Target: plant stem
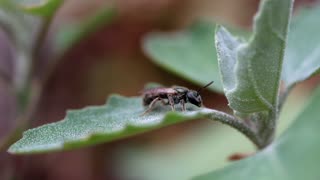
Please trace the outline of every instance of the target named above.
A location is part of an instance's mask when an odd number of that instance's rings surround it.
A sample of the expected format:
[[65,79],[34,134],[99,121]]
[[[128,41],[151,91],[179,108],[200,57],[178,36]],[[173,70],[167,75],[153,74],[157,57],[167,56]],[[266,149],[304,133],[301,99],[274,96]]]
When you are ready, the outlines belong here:
[[262,144],[261,143],[262,147],[263,148],[270,144],[273,140],[275,135],[278,118],[280,111],[281,111],[285,101],[287,98],[293,87],[294,86],[290,86],[290,87],[285,88],[285,91],[279,95],[279,99],[277,100],[277,104],[276,109],[271,110],[267,113],[262,113],[264,112],[257,113],[258,116],[256,121],[255,121],[257,129],[258,136],[261,140]]
[[27,129],[36,110],[41,96],[41,91],[42,87],[41,87],[39,82],[35,81],[33,81],[31,86],[32,86],[31,90],[32,89],[29,102],[28,101],[28,105],[24,111],[24,113],[20,114],[17,118],[17,124],[13,132],[12,132],[8,135],[4,141],[0,142],[0,152],[5,150],[14,142],[19,138],[24,130]]
[[[41,26],[37,37],[36,38],[34,46],[31,53],[32,57],[28,71],[27,77],[24,86],[21,90],[16,93],[18,97],[26,91],[30,87],[29,94],[27,94],[28,98],[27,105],[20,105],[19,109],[21,110],[17,118],[17,124],[14,130],[8,135],[4,141],[0,142],[0,151],[7,149],[9,146],[19,138],[24,130],[28,128],[33,117],[36,112],[38,105],[40,101],[43,89],[46,82],[40,80],[41,79],[34,76],[35,67],[40,60],[39,55],[46,38],[55,13],[53,13],[50,17],[46,18]],[[48,80],[46,77],[44,80]]]
[[212,120],[218,121],[224,124],[226,124],[236,129],[242,133],[248,138],[256,145],[258,149],[263,149],[261,148],[265,147],[264,143],[257,133],[257,131],[256,127],[251,124],[250,124],[244,120],[240,119],[226,113],[219,111],[210,109],[211,113],[210,112],[211,116],[209,118]]
[[256,120],[254,121],[256,125],[257,130],[257,134],[258,136],[261,140],[261,149],[265,147],[271,143],[273,141],[275,133],[276,128],[277,118],[278,115],[276,110],[271,110],[267,112],[259,112],[255,114],[256,116]]

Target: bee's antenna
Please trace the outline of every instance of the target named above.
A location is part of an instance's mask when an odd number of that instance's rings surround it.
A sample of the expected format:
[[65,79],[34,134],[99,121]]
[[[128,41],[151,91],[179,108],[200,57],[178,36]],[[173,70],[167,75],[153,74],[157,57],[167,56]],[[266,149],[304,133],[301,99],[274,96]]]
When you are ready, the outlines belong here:
[[198,90],[198,92],[202,92],[201,91],[209,86],[215,82],[213,81],[210,82]]

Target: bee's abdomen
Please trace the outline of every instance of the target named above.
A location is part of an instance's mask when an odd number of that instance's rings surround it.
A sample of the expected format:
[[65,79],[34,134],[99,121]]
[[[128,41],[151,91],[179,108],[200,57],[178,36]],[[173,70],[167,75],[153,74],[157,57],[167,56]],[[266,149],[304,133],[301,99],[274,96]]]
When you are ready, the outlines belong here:
[[146,106],[150,104],[153,100],[157,98],[166,99],[168,98],[168,94],[175,94],[176,92],[176,91],[170,88],[153,88],[155,89],[150,89],[145,91],[143,97],[143,105]]
[[157,98],[166,99],[168,98],[167,94],[163,93],[160,93],[156,95],[151,93],[152,94],[145,94],[143,98],[143,105],[146,106],[150,104],[153,100]]
[[148,94],[146,94],[143,98],[143,105],[146,106],[150,104],[156,97],[155,96],[151,96]]

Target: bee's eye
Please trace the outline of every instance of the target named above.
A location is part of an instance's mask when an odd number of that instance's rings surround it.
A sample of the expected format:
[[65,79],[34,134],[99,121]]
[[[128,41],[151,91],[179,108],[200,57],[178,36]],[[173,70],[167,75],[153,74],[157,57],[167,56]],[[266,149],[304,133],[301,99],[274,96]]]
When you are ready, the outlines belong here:
[[194,91],[189,91],[187,94],[188,101],[191,103],[200,107],[202,103],[201,97],[200,96],[198,92]]

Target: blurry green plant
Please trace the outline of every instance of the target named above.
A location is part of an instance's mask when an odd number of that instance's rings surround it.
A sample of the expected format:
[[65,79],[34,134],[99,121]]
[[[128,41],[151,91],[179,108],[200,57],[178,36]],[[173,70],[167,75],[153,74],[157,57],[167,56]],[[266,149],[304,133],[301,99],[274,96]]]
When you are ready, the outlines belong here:
[[[223,89],[228,100],[230,108],[234,111],[233,115],[207,108],[198,108],[188,105],[186,112],[171,112],[168,107],[159,107],[147,115],[141,116],[144,111],[141,97],[134,97],[128,98],[117,95],[112,95],[104,106],[87,107],[81,110],[69,111],[64,120],[26,131],[21,139],[12,145],[8,151],[14,154],[25,154],[74,149],[80,147],[104,142],[108,142],[177,123],[200,118],[215,120],[231,126],[246,135],[256,146],[260,151],[255,155],[225,168],[196,178],[197,179],[289,179],[319,179],[320,175],[317,169],[320,160],[316,150],[320,147],[319,136],[316,132],[320,124],[316,119],[319,114],[317,110],[320,100],[320,90],[317,90],[310,103],[292,126],[278,139],[274,141],[274,136],[277,125],[279,114],[288,94],[296,84],[318,73],[320,68],[320,39],[316,35],[320,30],[318,20],[320,12],[320,7],[300,11],[294,19],[288,35],[289,24],[293,5],[293,0],[263,0],[254,21],[253,34],[249,40],[241,39],[234,36],[223,27],[204,23],[200,23],[181,33],[168,34],[154,33],[147,36],[144,41],[143,49],[156,63],[184,78],[200,85],[204,84],[211,80],[215,80],[217,84],[210,89],[221,93]],[[43,1],[39,6],[32,4],[32,8],[21,8],[26,12],[42,16],[44,20],[40,35],[35,42],[35,47],[41,46],[51,20],[60,1]],[[94,20],[72,29],[70,39],[61,42],[69,43],[63,47],[68,47],[87,33],[91,33],[90,27],[96,28],[105,19],[112,19],[100,14],[101,20]],[[29,88],[33,81],[29,78],[25,86]],[[35,99],[28,95],[26,107],[30,107],[30,98]],[[280,80],[285,82],[280,92]],[[31,56],[30,61],[34,61],[36,56]],[[31,88],[28,92],[32,93],[36,90]],[[11,139],[4,144],[12,143]],[[20,130],[14,133],[19,135]],[[218,72],[222,75],[220,80]],[[297,154],[304,155],[300,158]],[[25,112],[30,112],[27,108]],[[20,1],[26,3],[29,1]]]
[[[18,0],[14,1],[6,0],[0,0],[0,28],[8,37],[14,48],[16,57],[14,78],[9,78],[10,75],[0,72],[0,79],[8,85],[12,89],[16,96],[19,105],[18,110],[17,124],[14,131],[5,138],[0,140],[0,149],[5,149],[20,137],[23,131],[28,128],[33,118],[42,94],[42,90],[58,63],[62,58],[64,53],[76,43],[91,33],[93,33],[101,27],[111,22],[115,14],[114,9],[107,7],[103,7],[90,17],[79,22],[62,26],[58,31],[53,34],[49,34],[50,27],[57,11],[62,5],[64,1],[60,0],[42,0],[38,1],[26,0]],[[43,52],[50,53],[46,58],[47,65],[41,69],[37,69],[38,64],[45,64],[42,55]],[[38,71],[44,72],[42,76],[36,75]],[[49,51],[47,47],[53,47]]]

